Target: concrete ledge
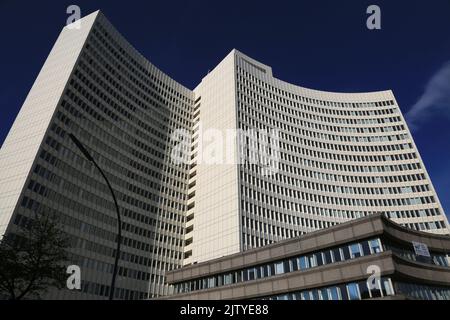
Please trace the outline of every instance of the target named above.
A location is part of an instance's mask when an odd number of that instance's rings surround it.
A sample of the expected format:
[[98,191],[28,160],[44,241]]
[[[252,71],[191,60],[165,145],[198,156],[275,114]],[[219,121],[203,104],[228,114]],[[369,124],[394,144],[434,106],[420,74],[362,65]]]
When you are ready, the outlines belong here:
[[348,282],[364,280],[370,275],[366,272],[368,266],[376,264],[380,267],[382,275],[389,275],[395,272],[392,252],[388,251],[376,255],[366,256],[355,259],[305,270],[293,272],[271,277],[250,281],[204,290],[196,291],[197,294],[188,293],[162,297],[159,299],[192,300],[198,299],[199,295],[205,299],[211,299],[216,300],[219,295],[223,299],[244,299],[259,298],[272,295],[318,287],[327,286]]

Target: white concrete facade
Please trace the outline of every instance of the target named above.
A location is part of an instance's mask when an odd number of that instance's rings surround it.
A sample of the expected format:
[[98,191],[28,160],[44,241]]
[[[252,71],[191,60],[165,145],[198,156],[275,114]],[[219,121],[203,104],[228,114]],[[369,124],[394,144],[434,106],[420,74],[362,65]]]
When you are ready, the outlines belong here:
[[40,145],[49,126],[50,121],[61,98],[63,92],[93,24],[96,14],[94,13],[85,17],[80,29],[72,29],[64,28],[58,38],[36,80],[2,146],[0,154],[0,179],[3,183],[0,183],[0,237],[5,232],[25,184],[27,178],[37,155]]

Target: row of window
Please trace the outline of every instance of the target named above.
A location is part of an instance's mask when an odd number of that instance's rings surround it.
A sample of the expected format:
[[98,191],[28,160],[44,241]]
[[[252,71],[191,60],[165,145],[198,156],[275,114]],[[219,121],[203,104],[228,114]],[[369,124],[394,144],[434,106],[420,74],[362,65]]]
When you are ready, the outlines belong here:
[[[275,222],[266,224],[256,220],[243,217],[244,229],[243,227],[242,235],[244,250],[264,246],[275,242],[300,236],[306,233],[330,227],[338,224],[338,222],[317,220],[312,219],[300,218],[305,223],[296,225],[282,225],[281,227]],[[413,230],[424,231],[440,229],[445,229],[446,227],[444,221],[430,221],[432,222],[409,223],[404,223],[401,225]],[[439,259],[434,264],[443,265],[446,263],[441,260],[445,258],[443,256],[434,258],[432,259]]]
[[402,282],[398,282],[394,283],[397,294],[403,294],[410,298],[422,300],[450,300],[450,288],[448,287],[431,286],[408,283]]
[[175,293],[182,293],[212,288],[242,282],[254,280],[311,268],[356,258],[381,252],[382,248],[380,240],[377,238],[339,247],[305,255],[297,256],[291,258],[257,266],[238,271],[192,280],[176,284],[174,286]]
[[[241,181],[248,183],[254,187],[259,188],[282,195],[292,195],[294,189],[299,188],[308,189],[333,193],[337,193],[353,195],[353,194],[357,195],[361,194],[368,195],[381,195],[402,194],[417,193],[430,191],[430,188],[428,184],[414,185],[402,187],[384,186],[372,186],[368,187],[356,185],[343,185],[327,184],[315,182],[308,179],[304,179],[302,174],[302,179],[293,175],[286,175],[282,173],[278,173],[276,181],[275,181],[269,177],[261,176],[249,170],[241,170],[240,175]],[[377,177],[373,177],[375,181],[379,184]],[[302,172],[307,172],[306,170],[302,170]],[[332,175],[328,175],[325,177],[329,177]]]
[[362,281],[315,289],[299,291],[262,298],[262,300],[360,300],[395,295],[391,279],[384,277],[372,283]]
[[[304,115],[319,115],[321,118],[330,119],[332,123],[349,123],[341,120],[351,119],[374,120],[382,119],[382,117],[391,116],[397,114],[399,110],[395,107],[391,108],[378,109],[373,111],[349,111],[341,110],[337,111],[332,109],[322,109],[316,106],[313,106],[296,102],[292,103],[292,107],[296,106],[296,109],[287,108],[285,104],[281,104],[275,100],[271,100],[262,98],[247,88],[239,88],[241,84],[238,84],[238,95],[240,102],[240,109],[244,111],[256,119],[265,119],[269,116],[278,120],[296,123],[296,117]],[[264,111],[264,116],[253,111],[260,111]],[[359,116],[355,114],[359,112]]]
[[362,102],[356,103],[331,101],[316,99],[298,95],[281,89],[273,86],[259,79],[239,66],[237,68],[237,76],[238,80],[243,81],[247,81],[247,85],[250,82],[261,87],[259,90],[265,89],[277,94],[278,94],[280,99],[284,99],[287,98],[292,100],[305,102],[308,103],[313,103],[317,105],[329,107],[348,108],[360,109],[363,108],[374,108],[395,105],[393,100],[380,101],[372,102]]
[[[94,295],[105,297],[109,297],[110,286],[92,282],[81,280],[81,292]],[[114,298],[124,300],[142,300],[147,297],[147,293],[145,292],[127,289],[125,288],[117,287],[114,291]]]
[[[352,175],[350,172],[345,175],[339,173],[327,173],[321,172],[315,168],[315,170],[309,170],[301,167],[305,165],[301,159],[299,162],[294,162],[287,164],[280,162],[277,176],[277,181],[290,184],[297,185],[296,181],[298,180],[293,177],[296,175],[302,176],[304,179],[309,180],[313,179],[334,182],[357,184],[367,184],[369,183],[374,184],[397,183],[426,180],[424,173],[419,173],[396,175],[392,173],[388,175],[380,176],[373,176],[356,174]],[[241,165],[241,169],[247,170],[249,174],[257,175],[259,178],[264,177],[259,174],[260,167],[248,162]],[[291,182],[287,180],[293,180]]]
[[[271,125],[278,125],[284,128],[284,123],[287,125],[299,123],[299,119],[307,119],[324,123],[343,125],[373,125],[398,122],[401,122],[401,118],[399,117],[397,108],[389,108],[381,112],[381,115],[372,115],[367,118],[360,117],[338,116],[334,116],[324,115],[318,112],[298,108],[296,109],[289,108],[284,105],[271,100],[264,99],[257,101],[259,96],[247,89],[243,90],[237,90],[239,110],[243,111],[251,118],[250,122],[257,122],[261,121]],[[313,106],[308,109],[314,109]]]
[[416,197],[406,198],[372,199],[374,198],[365,199],[337,197],[327,196],[310,192],[304,192],[293,189],[287,189],[292,194],[291,198],[281,196],[273,193],[257,191],[249,187],[245,186],[243,191],[245,192],[245,197],[262,202],[270,206],[278,207],[282,209],[293,210],[297,211],[300,204],[298,202],[302,202],[304,203],[311,202],[323,205],[362,207],[401,207],[414,205],[431,204],[436,203],[434,196],[423,196],[419,197],[420,193]]
[[[345,138],[343,136],[337,140],[337,136],[332,136],[336,138],[322,140],[325,133],[313,133],[300,128],[297,126],[293,126],[278,122],[271,119],[267,119],[267,122],[259,122],[243,114],[240,118],[239,124],[239,128],[243,130],[248,130],[252,128],[259,128],[263,129],[272,128],[277,128],[280,132],[292,133],[289,135],[283,136],[287,142],[295,143],[296,140],[302,139],[304,144],[309,143],[309,145],[323,145],[319,148],[328,148],[333,150],[358,152],[365,151],[370,152],[381,151],[387,151],[383,146],[390,146],[395,145],[391,142],[402,141],[409,139],[408,135],[404,134],[398,135],[394,138],[387,138],[387,140],[377,139],[380,141],[372,141],[378,144],[367,145],[360,144],[360,141],[353,141],[352,148],[345,148],[345,142],[352,142],[352,139],[356,139],[356,137],[349,137]],[[396,119],[392,119],[387,122],[400,122],[400,118]],[[328,145],[328,147],[323,146]]]
[[400,248],[400,247],[394,244],[388,243],[384,243],[385,250],[390,250],[396,254],[404,258],[414,261],[425,263],[432,264],[444,267],[450,267],[450,256],[447,254],[442,254],[430,253],[431,257],[427,257],[419,256],[411,249]]
[[[406,139],[409,137],[405,130],[405,127],[401,125],[392,125],[392,120],[384,122],[383,119],[362,119],[356,123],[362,125],[383,125],[382,130],[377,130],[376,128],[358,127],[349,127],[335,126],[339,123],[342,124],[342,119],[331,119],[331,123],[323,124],[317,124],[311,119],[315,119],[311,113],[295,112],[295,115],[281,116],[272,107],[279,108],[279,105],[275,105],[269,108],[268,106],[255,105],[249,106],[239,102],[239,108],[238,115],[243,124],[249,124],[260,123],[263,129],[267,129],[263,126],[275,126],[287,132],[290,132],[303,137],[319,138],[324,140],[346,142],[352,141],[357,142],[372,142],[365,139],[374,139],[374,142],[381,142],[385,141],[400,140],[402,137]],[[355,125],[354,120],[350,125]],[[302,118],[303,114],[307,118]],[[375,135],[380,133],[384,135]],[[383,139],[388,137],[388,140]]]

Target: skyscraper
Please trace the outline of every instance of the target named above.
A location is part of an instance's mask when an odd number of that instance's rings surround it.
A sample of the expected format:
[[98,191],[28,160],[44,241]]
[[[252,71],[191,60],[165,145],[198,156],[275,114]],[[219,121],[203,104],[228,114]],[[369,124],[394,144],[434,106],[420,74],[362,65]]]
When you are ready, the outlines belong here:
[[[82,271],[82,291],[50,291],[49,298],[102,298],[108,295],[115,250],[117,221],[111,196],[101,177],[90,162],[85,159],[68,137],[71,132],[83,143],[106,173],[116,193],[123,218],[123,235],[116,294],[116,298],[131,299],[168,294],[172,289],[164,284],[164,271],[257,247],[378,212],[409,228],[448,235],[448,222],[392,91],[351,94],[322,92],[292,85],[273,77],[271,68],[239,52],[234,50],[191,91],[159,70],[134,49],[98,11],[82,18],[79,30],[66,25],[53,47],[0,151],[0,234],[12,233],[36,212],[48,211],[58,214],[72,240],[71,264],[78,264]],[[183,156],[176,161],[177,151]]]
[[86,160],[67,135],[72,132],[86,147],[106,173],[116,193],[123,218],[123,237],[116,292],[116,298],[145,298],[149,291],[165,294],[164,287],[157,285],[164,270],[180,266],[183,258],[183,231],[187,197],[188,165],[172,165],[170,161],[170,131],[176,128],[190,129],[194,96],[193,92],[174,81],[147,61],[121,37],[99,11],[82,18],[80,29],[64,28],[55,44],[1,149],[0,233],[13,232],[16,224],[21,224],[35,211],[57,212],[72,239],[71,262],[81,267],[83,284],[82,292],[56,291],[49,293],[49,298],[100,298],[108,294],[114,258],[117,224],[112,197],[103,179],[90,162]]

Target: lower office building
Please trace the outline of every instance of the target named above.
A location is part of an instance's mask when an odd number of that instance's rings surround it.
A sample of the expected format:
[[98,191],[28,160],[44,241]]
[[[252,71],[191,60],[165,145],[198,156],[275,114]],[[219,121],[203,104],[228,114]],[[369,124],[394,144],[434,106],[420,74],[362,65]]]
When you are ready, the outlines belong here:
[[[264,247],[193,265],[166,273],[167,281],[175,287],[175,294],[164,299],[262,299],[285,300],[340,300],[383,299],[405,299],[450,300],[450,237],[409,230],[387,219],[382,214],[376,214],[319,231]],[[428,250],[429,256],[420,254],[414,246]]]

